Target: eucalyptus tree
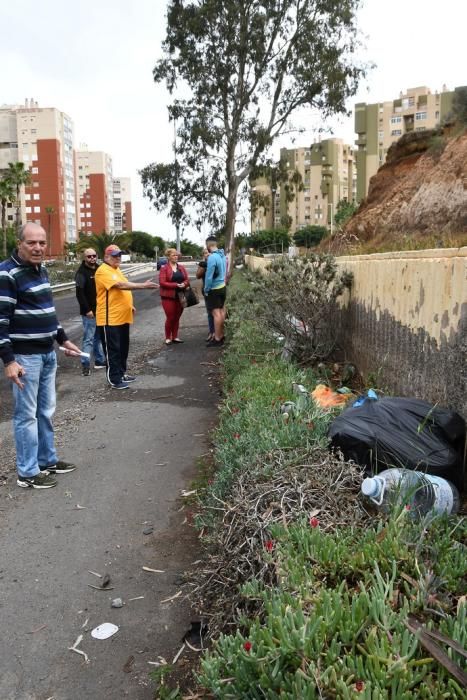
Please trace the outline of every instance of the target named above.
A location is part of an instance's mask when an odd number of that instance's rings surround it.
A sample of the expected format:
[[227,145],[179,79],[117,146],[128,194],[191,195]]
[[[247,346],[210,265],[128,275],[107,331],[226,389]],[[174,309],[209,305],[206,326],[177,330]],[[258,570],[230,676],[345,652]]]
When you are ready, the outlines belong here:
[[[163,56],[157,63],[153,72],[155,83],[164,81],[173,98],[169,108],[169,117],[177,123],[177,162],[188,188],[186,200],[195,208],[197,217],[224,218],[227,250],[232,250],[239,195],[248,190],[248,181],[253,169],[264,160],[276,139],[292,128],[292,118],[300,108],[306,107],[317,111],[323,119],[337,113],[346,113],[346,100],[355,94],[359,80],[365,71],[355,54],[358,43],[357,12],[361,0],[168,0],[166,37],[163,42]],[[160,172],[145,187],[152,192],[154,206],[164,209]]]

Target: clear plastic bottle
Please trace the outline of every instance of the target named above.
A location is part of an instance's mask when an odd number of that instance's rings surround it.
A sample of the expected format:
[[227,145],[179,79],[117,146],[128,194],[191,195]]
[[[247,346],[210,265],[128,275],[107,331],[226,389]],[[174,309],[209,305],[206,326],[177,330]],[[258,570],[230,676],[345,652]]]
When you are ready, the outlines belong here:
[[393,468],[384,471],[373,477],[364,479],[361,488],[362,494],[367,497],[383,512],[388,512],[395,506],[405,506],[416,516],[422,516],[430,512],[434,514],[448,514],[458,512],[460,505],[460,499],[458,490],[453,484],[443,478],[409,470]]

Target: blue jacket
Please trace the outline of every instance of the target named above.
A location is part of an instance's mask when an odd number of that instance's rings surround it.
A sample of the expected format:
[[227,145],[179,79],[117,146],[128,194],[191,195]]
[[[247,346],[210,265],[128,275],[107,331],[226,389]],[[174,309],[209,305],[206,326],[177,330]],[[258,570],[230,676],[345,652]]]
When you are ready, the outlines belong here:
[[212,252],[207,259],[207,266],[204,284],[205,295],[207,294],[212,290],[221,288],[225,286],[226,272],[226,260],[224,251],[219,249]]

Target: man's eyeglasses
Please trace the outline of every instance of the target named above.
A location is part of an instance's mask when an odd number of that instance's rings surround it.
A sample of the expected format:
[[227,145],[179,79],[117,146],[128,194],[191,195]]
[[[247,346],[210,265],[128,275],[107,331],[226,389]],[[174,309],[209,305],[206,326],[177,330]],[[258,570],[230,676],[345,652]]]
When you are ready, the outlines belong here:
[[97,258],[97,255],[86,255],[86,258]]

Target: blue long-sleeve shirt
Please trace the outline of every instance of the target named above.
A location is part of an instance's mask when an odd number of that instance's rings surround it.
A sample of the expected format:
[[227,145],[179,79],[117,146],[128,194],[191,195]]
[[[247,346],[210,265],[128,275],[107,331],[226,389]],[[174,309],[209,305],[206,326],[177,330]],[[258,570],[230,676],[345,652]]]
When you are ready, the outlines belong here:
[[38,354],[51,352],[55,338],[60,344],[66,341],[67,337],[57,318],[51,289],[46,268],[42,265],[33,265],[23,262],[16,251],[11,257],[0,264],[0,357],[6,365],[15,360],[15,354]]
[[224,251],[219,249],[212,252],[207,259],[207,266],[204,285],[205,294],[207,294],[212,290],[220,289],[225,286],[226,270],[226,260]]

